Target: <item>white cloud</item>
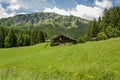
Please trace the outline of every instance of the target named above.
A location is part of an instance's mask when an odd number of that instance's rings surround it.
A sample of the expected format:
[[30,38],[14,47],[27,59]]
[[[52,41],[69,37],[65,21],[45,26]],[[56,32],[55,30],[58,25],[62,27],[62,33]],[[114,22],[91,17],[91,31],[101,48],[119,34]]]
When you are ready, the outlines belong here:
[[[4,9],[2,5],[0,3],[0,18],[2,18],[11,17],[15,15],[17,13],[13,10],[17,10],[21,7],[17,4],[17,0],[0,0],[0,2],[4,2],[9,3],[9,7],[8,5],[7,9]],[[13,12],[8,12],[8,11],[12,11]]]
[[16,3],[18,1],[16,0],[11,0],[12,3]]
[[112,7],[112,3],[111,0],[101,0],[103,1],[96,0],[95,3],[95,5],[101,8],[105,8],[103,9],[108,8]]
[[9,7],[8,5],[6,9],[4,8],[3,7],[0,2],[0,6],[0,18],[12,17],[12,16],[16,15],[16,10],[18,10],[22,7],[18,4],[17,0],[0,0],[1,3],[2,2],[4,2],[9,4]]
[[67,15],[69,16],[70,14],[70,12],[63,9],[60,9],[56,7],[52,8],[54,9],[48,8],[44,8],[46,9],[42,11],[45,12],[53,12],[58,14]]
[[13,11],[18,10],[22,7],[18,4],[12,4],[6,8],[9,8],[7,9]]
[[0,2],[4,2],[11,3],[16,3],[18,1],[16,0],[0,0]]
[[89,7],[82,5],[77,5],[75,9],[71,10],[67,10],[61,9],[54,7],[53,9],[49,8],[44,8],[46,9],[42,12],[52,12],[63,15],[68,15],[66,16],[72,15],[84,18],[90,20],[94,19],[95,18],[99,18],[97,17],[102,16],[102,12],[103,12],[100,8],[96,7]]
[[[60,14],[70,16],[68,15],[72,15],[84,18],[84,19],[93,20],[95,18],[97,19],[98,17],[103,15],[103,12],[105,8],[109,8],[112,7],[112,3],[111,0],[101,0],[103,1],[98,0],[94,0],[94,5],[93,7],[89,6],[82,5],[78,4],[75,0],[72,0],[75,2],[76,6],[75,8],[67,10],[58,8],[59,7],[54,7],[52,3],[46,2],[48,1],[46,0],[35,0],[37,1],[31,0],[32,1],[26,0],[0,0],[0,2],[1,2],[9,3],[9,6],[7,6],[7,9],[4,9],[1,5],[0,3],[0,18],[12,16],[19,13],[16,12],[22,9],[21,8],[25,10],[23,11],[27,10],[25,11],[30,10],[32,12],[36,12],[41,11],[46,5],[47,7],[42,11],[47,12],[52,12]],[[52,0],[54,4],[55,2],[56,4],[55,0]],[[87,1],[89,0],[85,0]],[[118,1],[120,0],[116,0]]]
[[7,10],[16,11],[14,10],[19,10],[21,7],[17,0],[11,0],[10,4],[7,8]]
[[74,9],[70,10],[58,9],[60,8],[54,7],[53,9],[49,8],[46,8],[42,11],[47,12],[52,12],[57,13],[63,15],[68,15],[66,16],[72,15],[76,16],[81,17],[88,20],[98,19],[99,17],[103,15],[103,12],[105,8],[109,8],[112,7],[112,2],[109,0],[105,0],[101,1],[97,0],[94,2],[95,6],[94,7],[90,7],[83,5],[77,5]]
[[77,5],[75,10],[71,11],[71,13],[72,15],[81,17],[86,19],[91,20],[95,18],[99,18],[97,17],[102,16],[102,10],[100,8],[96,7],[89,7],[82,5]]
[[7,15],[7,14],[3,7],[2,7],[0,3],[0,18],[8,16]]
[[1,3],[0,5],[0,18],[4,18],[12,16],[16,15],[15,14],[14,12],[9,14],[7,13],[5,9],[1,6]]

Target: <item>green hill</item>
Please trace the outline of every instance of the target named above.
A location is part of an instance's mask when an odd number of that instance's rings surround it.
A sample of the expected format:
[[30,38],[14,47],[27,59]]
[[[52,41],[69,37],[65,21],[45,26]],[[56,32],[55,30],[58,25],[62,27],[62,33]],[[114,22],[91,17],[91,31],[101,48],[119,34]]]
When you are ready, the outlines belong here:
[[88,20],[83,19],[79,17],[71,16],[64,16],[57,14],[53,13],[49,13],[39,12],[38,13],[24,14],[18,15],[13,17],[1,19],[0,22],[0,26],[7,27],[12,27],[22,29],[30,29],[37,28],[42,30],[47,33],[48,37],[49,38],[50,38],[57,34],[64,34],[72,37],[77,38],[83,34],[84,34],[86,27],[87,29]]
[[115,39],[111,39],[102,41],[88,42],[84,44],[69,45],[67,46],[63,45],[55,47],[51,47],[46,44],[48,43],[40,44],[28,47],[11,48],[5,49],[0,49],[0,80],[119,80],[120,78],[120,38],[113,38]]

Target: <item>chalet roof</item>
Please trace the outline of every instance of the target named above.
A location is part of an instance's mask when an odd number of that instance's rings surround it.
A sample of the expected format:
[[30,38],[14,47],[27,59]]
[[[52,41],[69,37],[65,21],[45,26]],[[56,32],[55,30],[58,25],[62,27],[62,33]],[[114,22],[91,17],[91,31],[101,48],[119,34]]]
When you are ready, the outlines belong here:
[[76,41],[77,43],[77,40],[70,37],[66,36],[62,34],[58,35],[57,35],[52,38],[52,39],[56,40],[54,39],[59,39],[60,37],[64,37],[69,39],[73,41]]

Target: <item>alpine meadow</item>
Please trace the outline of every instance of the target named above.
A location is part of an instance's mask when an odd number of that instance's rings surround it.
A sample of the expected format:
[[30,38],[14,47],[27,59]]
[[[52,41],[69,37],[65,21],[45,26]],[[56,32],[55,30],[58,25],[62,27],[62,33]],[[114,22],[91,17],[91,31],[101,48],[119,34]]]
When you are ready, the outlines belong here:
[[116,39],[111,39],[102,41],[94,42],[88,42],[84,44],[80,44],[65,46],[63,45],[55,47],[45,46],[48,44],[44,43],[28,47],[11,48],[5,49],[0,49],[0,74],[0,79],[3,80],[119,80],[120,78],[120,67],[119,69],[120,63],[120,38],[114,38]]
[[82,2],[78,0],[69,0],[71,1],[63,0],[38,0],[32,1],[24,0],[26,1],[20,0],[1,0],[0,3],[0,80],[120,80],[120,5],[120,0],[83,0]]

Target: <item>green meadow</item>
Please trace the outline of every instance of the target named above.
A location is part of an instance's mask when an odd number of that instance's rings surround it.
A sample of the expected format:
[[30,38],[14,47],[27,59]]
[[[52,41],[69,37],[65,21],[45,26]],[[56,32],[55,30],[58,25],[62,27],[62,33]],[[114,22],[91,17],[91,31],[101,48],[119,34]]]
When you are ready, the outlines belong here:
[[47,44],[49,43],[44,43],[32,46],[26,47],[8,48],[0,49],[0,80],[120,80],[120,38],[114,38],[112,39],[100,41],[88,42],[84,44],[66,45],[62,45],[54,47],[51,47]]

